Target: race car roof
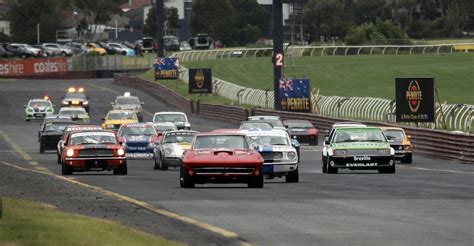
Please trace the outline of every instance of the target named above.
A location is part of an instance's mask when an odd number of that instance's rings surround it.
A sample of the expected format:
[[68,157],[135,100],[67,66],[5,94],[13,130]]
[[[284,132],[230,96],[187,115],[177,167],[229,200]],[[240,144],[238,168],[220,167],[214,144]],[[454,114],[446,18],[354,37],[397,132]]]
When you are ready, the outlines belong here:
[[249,129],[251,130],[241,130],[241,132],[242,132],[249,136],[280,136],[287,137],[288,135],[288,133],[286,131],[277,129],[265,130],[253,129]]

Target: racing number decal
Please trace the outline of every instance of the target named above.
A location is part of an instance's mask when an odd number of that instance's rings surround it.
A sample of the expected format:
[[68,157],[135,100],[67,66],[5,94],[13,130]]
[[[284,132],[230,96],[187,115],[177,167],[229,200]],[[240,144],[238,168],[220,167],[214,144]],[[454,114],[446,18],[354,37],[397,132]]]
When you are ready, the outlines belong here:
[[284,55],[281,53],[276,53],[275,58],[275,62],[276,66],[282,67],[284,64]]

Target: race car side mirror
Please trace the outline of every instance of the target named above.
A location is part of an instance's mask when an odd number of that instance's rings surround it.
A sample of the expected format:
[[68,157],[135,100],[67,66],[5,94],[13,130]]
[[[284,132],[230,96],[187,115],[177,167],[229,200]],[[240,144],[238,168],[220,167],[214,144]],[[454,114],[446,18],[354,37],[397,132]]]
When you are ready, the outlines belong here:
[[146,102],[141,102],[141,105],[144,105],[145,103]]
[[329,141],[328,140],[324,140],[324,144],[327,145],[329,145]]
[[411,139],[413,137],[411,135],[407,135],[407,138]]
[[105,121],[105,118],[101,118],[102,121]]
[[114,104],[114,102],[109,103],[113,106]]

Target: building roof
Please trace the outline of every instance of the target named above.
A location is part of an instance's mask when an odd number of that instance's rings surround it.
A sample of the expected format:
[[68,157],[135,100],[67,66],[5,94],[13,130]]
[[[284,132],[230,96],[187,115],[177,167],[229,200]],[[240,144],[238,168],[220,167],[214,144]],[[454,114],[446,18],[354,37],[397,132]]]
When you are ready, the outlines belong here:
[[154,4],[155,1],[153,0],[129,0],[128,2],[123,4],[120,6],[124,12],[126,12],[130,10],[141,8],[149,5]]

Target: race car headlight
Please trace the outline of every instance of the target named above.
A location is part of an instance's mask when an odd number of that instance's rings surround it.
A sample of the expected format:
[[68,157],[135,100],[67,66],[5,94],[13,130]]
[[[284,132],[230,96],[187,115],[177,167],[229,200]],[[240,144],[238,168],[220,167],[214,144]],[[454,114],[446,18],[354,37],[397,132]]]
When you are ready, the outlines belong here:
[[117,154],[120,156],[123,156],[125,153],[124,149],[120,148],[117,150]]
[[74,150],[72,149],[68,149],[66,153],[67,156],[70,157],[74,156]]
[[390,149],[379,149],[377,150],[378,154],[379,155],[389,155],[390,153]]
[[395,151],[394,148],[390,148],[389,152],[390,150],[390,155],[395,155]]
[[47,112],[53,112],[54,111],[52,107],[48,107],[47,110]]
[[64,100],[60,102],[62,103],[60,104],[67,105],[69,104],[69,102]]
[[186,122],[184,124],[185,127],[190,127],[190,123]]
[[34,111],[33,108],[29,107],[25,110],[28,112],[33,112]]
[[82,101],[82,105],[88,105],[89,102],[88,101],[84,101],[83,103]]
[[334,150],[333,152],[332,148],[328,148],[327,150],[327,154],[330,156],[333,156],[334,154]]
[[405,145],[404,147],[406,151],[411,151],[412,150],[412,146],[410,145]]
[[334,155],[339,156],[343,156],[347,155],[347,150],[335,150],[334,153]]
[[291,160],[295,159],[297,155],[296,152],[288,152],[287,155],[287,157]]

